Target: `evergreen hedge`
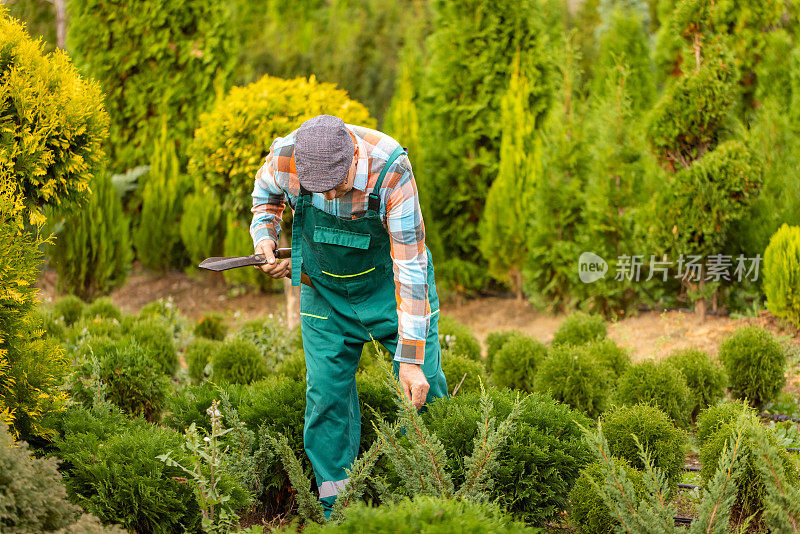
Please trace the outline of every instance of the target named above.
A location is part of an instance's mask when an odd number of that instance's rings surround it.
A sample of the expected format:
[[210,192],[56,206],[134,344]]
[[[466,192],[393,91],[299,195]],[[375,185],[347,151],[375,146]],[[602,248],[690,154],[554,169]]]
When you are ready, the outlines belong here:
[[772,236],[764,254],[764,264],[763,268],[764,278],[763,286],[769,310],[777,316],[785,318],[800,329],[800,227],[784,225]]

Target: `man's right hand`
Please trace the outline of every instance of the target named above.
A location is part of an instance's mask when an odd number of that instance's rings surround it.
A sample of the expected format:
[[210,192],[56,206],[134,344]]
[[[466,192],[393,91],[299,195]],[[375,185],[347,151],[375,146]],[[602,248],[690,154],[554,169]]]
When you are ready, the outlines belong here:
[[255,254],[260,254],[264,255],[267,261],[265,264],[253,266],[272,277],[277,279],[285,277],[290,272],[291,266],[291,259],[280,260],[276,260],[274,256],[274,252],[277,247],[276,242],[268,238],[259,242],[255,249]]

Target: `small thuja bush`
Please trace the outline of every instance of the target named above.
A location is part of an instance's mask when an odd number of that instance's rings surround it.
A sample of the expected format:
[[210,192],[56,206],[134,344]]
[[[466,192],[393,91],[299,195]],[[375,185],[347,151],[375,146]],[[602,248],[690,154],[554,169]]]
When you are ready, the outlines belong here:
[[771,333],[760,327],[749,326],[740,328],[723,341],[719,349],[719,358],[727,372],[731,394],[736,398],[745,399],[754,407],[760,407],[774,399],[784,386],[785,382],[786,353],[784,349]]
[[788,320],[800,329],[800,227],[783,224],[779,230],[772,236],[764,254],[764,292],[767,298],[767,306],[772,313]]
[[164,373],[170,375],[174,374],[178,364],[177,350],[174,343],[173,336],[164,322],[157,318],[151,317],[134,321],[124,329],[127,339],[135,340],[139,344],[150,354],[157,364],[158,368]]
[[597,417],[606,407],[610,391],[609,372],[594,359],[583,345],[558,345],[551,348],[547,357],[541,364],[534,379],[534,390],[541,392],[548,392],[555,399],[593,418]]
[[201,338],[197,338],[187,347],[184,353],[184,358],[187,364],[189,376],[197,385],[205,379],[209,377],[211,373],[211,369],[208,365],[216,353],[221,348],[222,343],[211,339]]
[[266,377],[268,373],[266,362],[255,345],[247,341],[239,339],[232,339],[222,344],[214,353],[211,360],[212,376],[213,381],[248,384]]
[[492,365],[492,378],[495,385],[499,387],[506,387],[529,392],[533,391],[535,377],[538,369],[547,354],[547,347],[533,337],[523,336],[514,336],[506,342],[494,357]]
[[581,312],[576,312],[566,317],[561,323],[552,340],[553,345],[567,344],[578,345],[599,340],[606,337],[607,333],[607,329],[604,319],[598,315],[591,315]]
[[115,319],[118,321],[122,321],[122,314],[119,308],[115,306],[109,297],[100,297],[93,301],[86,309],[84,314],[86,317],[95,318]]
[[697,429],[696,436],[700,445],[704,445],[709,438],[723,425],[734,421],[742,414],[756,415],[755,410],[743,401],[739,400],[727,401],[707,408],[700,413],[697,420]]
[[74,344],[80,343],[80,341],[93,338],[104,337],[115,339],[119,339],[122,335],[122,325],[117,319],[111,318],[93,317],[85,316],[79,320],[67,331],[66,340]]
[[58,299],[53,305],[53,313],[56,318],[60,318],[66,326],[71,326],[79,320],[83,316],[86,306],[84,302],[78,297],[74,295],[68,295]]
[[175,340],[181,339],[190,328],[188,320],[182,316],[179,310],[175,304],[171,295],[165,299],[160,298],[147,304],[140,309],[138,316],[133,318],[133,322],[150,318],[154,318],[162,320],[172,335]]
[[224,339],[227,334],[228,327],[225,323],[222,315],[218,313],[211,313],[200,318],[194,328],[193,332],[195,336],[220,341]]
[[507,341],[516,336],[523,335],[520,331],[513,330],[492,332],[487,335],[486,340],[487,353],[486,366],[489,371],[492,371],[493,360],[496,354],[500,351]]
[[448,350],[455,354],[459,354],[475,361],[481,361],[481,351],[480,344],[468,327],[447,316],[440,316],[438,323],[438,328],[440,344],[443,351]]
[[303,347],[299,327],[290,333],[286,329],[285,325],[277,319],[269,316],[248,321],[229,335],[232,338],[245,340],[254,344],[271,368]]
[[[589,425],[591,420],[544,395],[532,394],[521,400],[519,414],[509,437],[499,448],[497,459],[499,464],[492,478],[494,483],[488,495],[517,518],[536,524],[542,524],[557,517],[567,506],[568,494],[591,455],[582,437],[579,425]],[[480,393],[468,393],[433,402],[423,416],[426,426],[434,432],[444,448],[447,458],[447,470],[456,486],[465,480],[468,466],[465,461],[474,451],[482,417]],[[491,417],[501,420],[509,416],[516,401],[516,392],[491,388],[485,392],[492,402]]]
[[640,470],[646,469],[639,453],[639,443],[648,454],[654,466],[662,471],[671,490],[676,490],[682,476],[686,453],[688,449],[688,435],[682,430],[677,428],[665,413],[656,407],[643,405],[622,406],[605,413],[602,418],[603,431],[611,453],[614,457],[627,460],[632,466]]
[[[614,532],[621,525],[613,516],[603,499],[602,492],[597,489],[603,484],[605,475],[604,465],[599,461],[595,461],[587,466],[581,473],[570,494],[570,504],[571,517],[581,533],[592,534],[605,534]],[[629,482],[637,499],[644,497],[645,489],[641,472],[634,468],[625,459],[614,459],[617,469],[624,471],[626,478]]]
[[666,361],[681,372],[686,379],[687,385],[693,394],[694,402],[691,411],[691,418],[693,422],[700,411],[708,406],[715,404],[724,397],[724,389],[727,378],[724,370],[721,366],[711,359],[710,355],[705,351],[690,348],[673,352]]
[[448,350],[442,352],[441,359],[441,366],[451,390],[452,393],[458,385],[457,394],[476,391],[479,391],[481,383],[487,383],[487,376],[485,367],[481,361],[476,361],[460,354],[452,353]]
[[306,376],[306,369],[305,356],[303,350],[296,350],[289,354],[280,362],[275,367],[274,374],[294,380],[305,380]]
[[686,383],[685,377],[667,362],[658,362],[646,361],[630,367],[622,376],[617,383],[617,388],[612,400],[614,404],[633,405],[641,403],[647,403],[658,407],[665,413],[679,426],[685,428],[689,425],[694,398]]
[[604,339],[586,344],[585,349],[591,358],[608,371],[614,382],[625,373],[631,365],[631,361],[630,354],[624,349],[620,347],[611,339]]

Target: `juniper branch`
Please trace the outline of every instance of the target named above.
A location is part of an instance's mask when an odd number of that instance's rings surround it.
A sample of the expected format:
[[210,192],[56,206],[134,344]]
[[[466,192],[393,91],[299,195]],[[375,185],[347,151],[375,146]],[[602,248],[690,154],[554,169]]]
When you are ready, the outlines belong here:
[[408,491],[412,494],[425,493],[426,487],[424,479],[419,469],[420,462],[413,457],[413,453],[401,444],[397,438],[398,424],[388,424],[373,410],[376,415],[373,425],[378,438],[384,446],[384,452],[394,467],[399,476],[403,480]]
[[274,436],[269,433],[268,438],[282,461],[291,483],[296,492],[299,515],[306,521],[310,520],[321,524],[325,522],[324,511],[322,505],[311,491],[310,481],[306,476],[299,461],[296,457],[293,450],[289,447],[287,438],[277,431]]
[[800,488],[792,485],[786,479],[783,462],[780,458],[778,448],[769,442],[764,434],[756,432],[753,447],[755,453],[756,465],[761,473],[766,487],[766,504],[763,516],[765,521],[771,532],[778,534],[800,532]]
[[366,482],[381,454],[382,445],[380,440],[376,440],[369,449],[354,462],[351,469],[346,469],[348,476],[348,481],[343,491],[340,492],[335,502],[330,520],[338,523],[344,519],[343,511],[351,502],[359,500],[362,496],[366,487]]

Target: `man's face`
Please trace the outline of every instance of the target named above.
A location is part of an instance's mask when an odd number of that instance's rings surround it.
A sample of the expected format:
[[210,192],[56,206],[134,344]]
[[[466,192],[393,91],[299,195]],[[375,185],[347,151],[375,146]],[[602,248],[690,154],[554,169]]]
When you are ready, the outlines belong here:
[[327,200],[332,200],[341,197],[347,193],[353,188],[354,180],[356,172],[358,156],[358,148],[356,144],[354,151],[354,156],[346,178],[338,185],[334,188],[324,192],[323,194]]

